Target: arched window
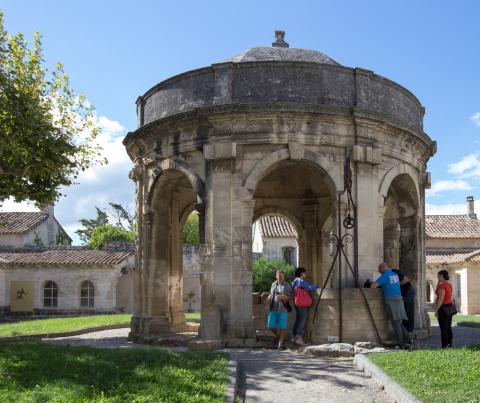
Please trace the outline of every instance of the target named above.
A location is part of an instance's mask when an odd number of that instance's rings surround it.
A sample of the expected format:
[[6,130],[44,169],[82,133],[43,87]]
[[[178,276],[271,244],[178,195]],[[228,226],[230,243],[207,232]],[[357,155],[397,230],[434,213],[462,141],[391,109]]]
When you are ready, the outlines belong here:
[[82,282],[80,290],[80,306],[83,307],[94,307],[94,290],[95,292],[94,286],[89,280]]
[[44,299],[44,307],[57,307],[58,301],[58,287],[56,283],[52,281],[47,281],[45,284],[43,291]]

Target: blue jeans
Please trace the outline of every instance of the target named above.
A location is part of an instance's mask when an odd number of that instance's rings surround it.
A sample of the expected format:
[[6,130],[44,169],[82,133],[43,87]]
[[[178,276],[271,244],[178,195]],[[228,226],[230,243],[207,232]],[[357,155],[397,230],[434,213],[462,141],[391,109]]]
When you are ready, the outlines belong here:
[[303,336],[304,334],[304,330],[306,321],[308,314],[308,308],[300,308],[295,306],[296,314],[296,316],[293,328],[292,334],[294,337],[297,336]]

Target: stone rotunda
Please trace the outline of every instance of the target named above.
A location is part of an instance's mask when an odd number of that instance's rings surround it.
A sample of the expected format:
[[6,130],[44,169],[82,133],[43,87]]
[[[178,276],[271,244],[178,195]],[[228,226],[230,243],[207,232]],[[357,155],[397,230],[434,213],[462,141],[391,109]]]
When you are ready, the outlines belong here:
[[[124,143],[134,164],[130,177],[136,182],[137,242],[134,315],[132,321],[132,337],[137,339],[181,331],[185,328],[182,295],[182,229],[188,215],[195,209],[200,217],[202,312],[200,338],[228,340],[253,340],[260,322],[254,312],[259,297],[252,297],[252,224],[262,216],[272,214],[286,218],[297,228],[300,265],[307,268],[312,281],[323,285],[332,260],[331,234],[351,232],[357,241],[345,246],[345,255],[353,264],[355,272],[339,265],[329,280],[318,309],[321,320],[312,325],[312,314],[309,320],[311,339],[320,342],[335,335],[344,341],[374,339],[370,322],[373,315],[377,331],[385,338],[389,328],[384,316],[381,290],[364,290],[370,306],[365,310],[357,285],[377,276],[377,266],[383,260],[405,272],[417,289],[416,329],[420,332],[429,328],[425,312],[425,289],[424,200],[431,179],[425,164],[435,152],[436,143],[423,131],[424,108],[413,94],[403,87],[368,70],[343,66],[324,54],[313,50],[289,48],[280,30],[272,47],[255,47],[222,62],[174,76],[154,86],[137,100],[138,129],[126,136]],[[350,163],[352,201],[356,206],[355,231],[339,227],[348,213],[344,174],[347,159]],[[344,288],[339,298],[335,289]]]

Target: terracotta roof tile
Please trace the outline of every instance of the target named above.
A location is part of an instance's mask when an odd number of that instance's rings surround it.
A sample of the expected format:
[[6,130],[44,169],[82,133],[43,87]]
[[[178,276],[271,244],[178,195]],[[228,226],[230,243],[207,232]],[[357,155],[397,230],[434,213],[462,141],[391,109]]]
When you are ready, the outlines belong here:
[[30,230],[48,218],[48,214],[43,212],[0,212],[0,234],[17,234],[24,233]]
[[469,262],[480,262],[480,249],[464,248],[445,248],[433,249],[426,249],[426,264],[451,264]]
[[427,238],[480,238],[480,220],[464,215],[427,215],[425,218],[425,229]]
[[297,238],[297,233],[295,229],[287,220],[277,216],[265,216],[259,219],[261,234],[263,238]]
[[59,247],[37,248],[5,249],[0,249],[0,266],[22,265],[49,264],[74,265],[106,265],[119,264],[135,253],[131,250],[96,250],[83,247],[63,246]]

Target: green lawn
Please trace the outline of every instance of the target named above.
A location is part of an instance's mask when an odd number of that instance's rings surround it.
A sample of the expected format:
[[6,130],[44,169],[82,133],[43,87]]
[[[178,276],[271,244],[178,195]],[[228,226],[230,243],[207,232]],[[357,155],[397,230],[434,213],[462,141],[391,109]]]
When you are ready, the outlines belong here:
[[131,314],[115,314],[111,315],[103,315],[87,316],[63,318],[54,318],[34,320],[29,320],[20,322],[0,324],[0,336],[8,336],[25,335],[51,333],[64,332],[99,326],[103,326],[117,324],[126,324],[130,323]]
[[368,358],[381,368],[398,383],[424,402],[447,402],[451,403],[464,402],[480,402],[480,347],[473,348],[463,348],[443,350],[431,350],[417,351],[410,353],[369,353]]
[[[21,322],[0,324],[0,337],[5,336],[10,336],[40,334],[64,332],[78,330],[93,327],[117,324],[130,324],[131,314],[114,314],[112,315],[104,315],[86,316],[66,318],[55,318],[32,320],[23,321]],[[200,312],[195,313],[186,313],[186,321],[200,321]]]
[[33,342],[8,342],[0,343],[0,394],[2,402],[179,402],[222,402],[226,390],[228,358],[224,355],[203,353],[176,353],[156,348],[140,349],[106,349],[48,344]]
[[[480,328],[480,315],[464,315],[458,314],[453,316],[453,322],[460,326],[472,327],[476,327]],[[431,321],[437,321],[433,313],[429,313],[429,314]]]

